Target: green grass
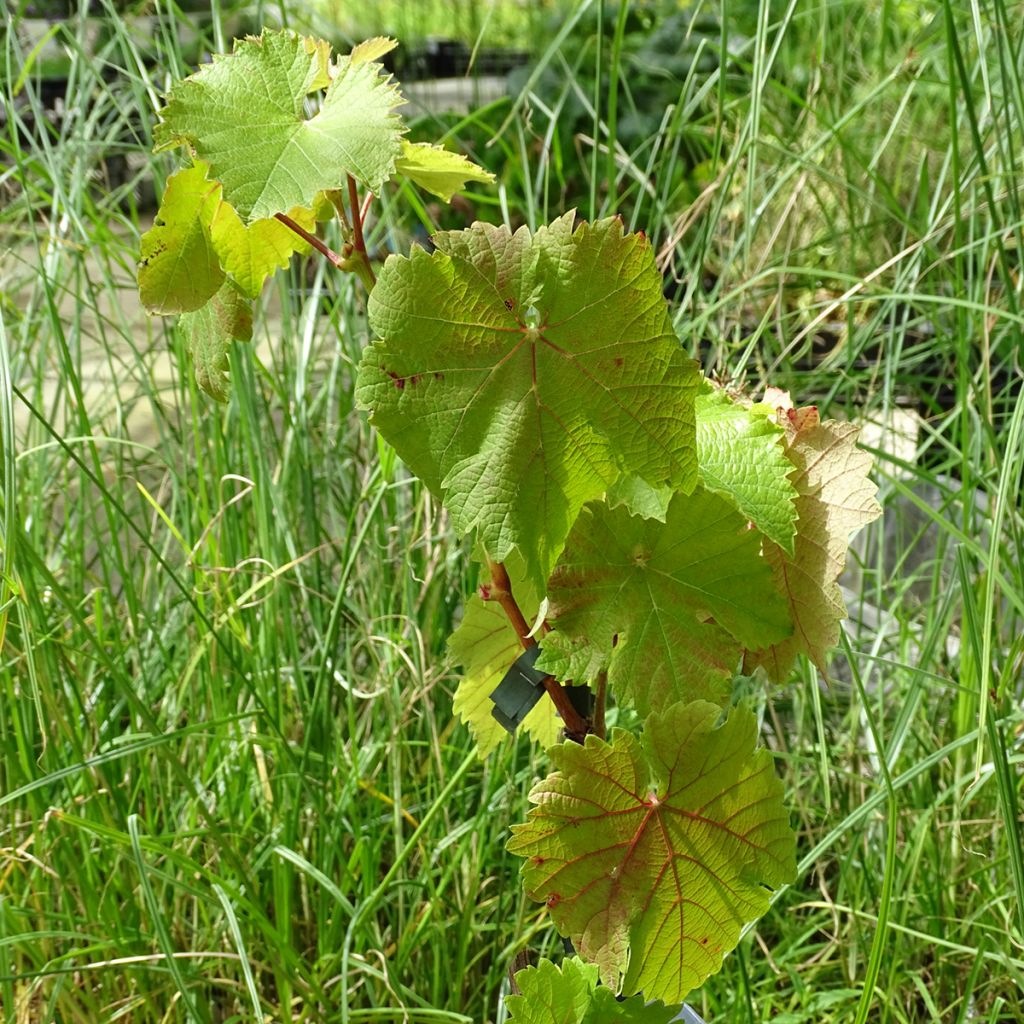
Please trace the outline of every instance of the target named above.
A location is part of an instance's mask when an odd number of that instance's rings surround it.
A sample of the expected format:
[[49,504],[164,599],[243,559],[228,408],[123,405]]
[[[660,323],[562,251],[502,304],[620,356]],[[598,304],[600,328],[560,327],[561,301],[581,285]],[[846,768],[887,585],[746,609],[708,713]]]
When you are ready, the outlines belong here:
[[[72,56],[74,103],[61,123],[39,129],[39,77],[28,73],[0,144],[0,435],[3,441],[0,587],[0,1020],[8,1022],[325,1021],[461,1021],[495,1021],[506,968],[519,947],[557,949],[541,910],[524,899],[504,839],[545,759],[522,743],[478,764],[465,730],[449,717],[454,678],[444,642],[474,581],[435,501],[407,478],[352,406],[351,369],[368,335],[359,290],[310,263],[269,288],[256,339],[233,354],[234,399],[220,408],[195,390],[182,344],[170,325],[141,316],[133,296],[140,191],[172,170],[167,158],[145,158],[159,92],[183,69],[180,18],[161,5],[156,24],[157,68],[141,62],[134,37],[116,21],[98,56],[88,51],[85,23],[71,19],[58,32]],[[875,448],[885,518],[861,539],[849,597],[854,624],[828,687],[809,672],[764,700],[765,738],[778,753],[800,839],[800,876],[692,1002],[712,1022],[1010,1022],[1024,1019],[1024,859],[1021,816],[1024,721],[1024,579],[1021,216],[1024,32],[1020,3],[745,3],[723,2],[733,54],[724,72],[692,70],[641,142],[619,142],[642,106],[627,30],[607,11],[596,46],[596,4],[580,4],[563,38],[543,37],[555,92],[505,101],[454,124],[501,173],[501,189],[478,197],[478,216],[539,224],[575,200],[586,215],[620,211],[664,253],[681,336],[711,372],[756,386],[767,378],[834,415],[888,424],[898,409],[919,413],[919,437],[907,453]],[[377,242],[396,245],[413,224],[400,196],[386,200]],[[569,109],[581,110],[591,129],[563,138]],[[115,156],[133,157],[122,184],[104,177]],[[11,99],[23,55],[13,53],[2,95]]]

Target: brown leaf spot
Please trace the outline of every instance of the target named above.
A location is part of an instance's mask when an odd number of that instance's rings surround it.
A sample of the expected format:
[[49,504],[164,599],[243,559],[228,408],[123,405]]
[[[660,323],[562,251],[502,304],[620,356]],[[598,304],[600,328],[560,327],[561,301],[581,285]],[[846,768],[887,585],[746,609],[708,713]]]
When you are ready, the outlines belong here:
[[550,908],[557,906],[561,899],[560,895],[556,893],[550,893],[546,899],[546,905]]
[[395,387],[399,390],[404,390],[405,384],[405,379],[401,377],[392,371],[388,371],[388,375],[393,381]]

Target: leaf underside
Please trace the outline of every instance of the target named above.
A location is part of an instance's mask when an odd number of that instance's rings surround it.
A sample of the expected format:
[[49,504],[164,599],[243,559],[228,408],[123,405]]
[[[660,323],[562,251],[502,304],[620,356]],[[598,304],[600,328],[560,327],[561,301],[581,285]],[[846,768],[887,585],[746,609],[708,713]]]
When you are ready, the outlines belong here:
[[675,705],[648,718],[641,739],[617,730],[609,743],[589,735],[584,745],[565,743],[550,750],[557,770],[533,788],[528,822],[514,827],[508,850],[526,858],[522,871],[529,896],[546,903],[558,932],[570,938],[581,956],[596,964],[605,983],[617,990],[675,1003],[721,967],[723,955],[737,945],[742,927],[767,911],[770,891],[795,877],[795,841],[769,751],[755,748],[757,722],[751,710],[739,706],[716,728],[722,709],[702,701]]
[[699,372],[684,355],[672,328],[650,246],[642,236],[625,234],[618,219],[573,228],[571,213],[535,233],[477,224],[467,231],[439,233],[433,255],[415,248],[409,258],[389,256],[369,301],[370,324],[380,339],[363,352],[356,397],[372,413],[372,422],[416,474],[441,495],[460,534],[476,529],[489,556],[501,562],[514,547],[522,550],[530,579],[541,589],[580,508],[625,472],[682,490],[692,489],[696,478],[693,403]]
[[772,568],[775,587],[785,597],[795,629],[790,639],[749,650],[744,660],[748,672],[760,664],[775,683],[786,681],[799,654],[807,655],[822,673],[826,673],[828,652],[838,643],[839,625],[847,613],[838,580],[844,568],[852,535],[882,514],[875,496],[877,489],[868,476],[872,458],[855,444],[860,429],[852,424],[820,420],[816,408],[795,409],[783,407],[778,411],[784,427],[787,458],[795,468],[792,479],[797,493],[797,531],[793,554],[770,542],[765,544],[765,558]]
[[183,331],[193,358],[196,378],[199,387],[216,400],[226,402],[231,391],[227,374],[229,362],[228,352],[233,341],[250,341],[252,334],[252,306],[244,299],[230,282],[225,282],[216,294],[199,310],[185,314],[179,319],[179,328]]
[[793,631],[786,605],[773,587],[771,568],[760,555],[761,538],[725,500],[701,488],[688,495],[677,494],[668,506],[665,523],[630,515],[626,509],[591,503],[581,513],[548,585],[549,619],[555,631],[546,637],[540,666],[561,679],[592,680],[600,669],[607,668],[611,693],[643,713],[680,701],[705,699],[724,704],[745,646],[764,646],[788,636]]

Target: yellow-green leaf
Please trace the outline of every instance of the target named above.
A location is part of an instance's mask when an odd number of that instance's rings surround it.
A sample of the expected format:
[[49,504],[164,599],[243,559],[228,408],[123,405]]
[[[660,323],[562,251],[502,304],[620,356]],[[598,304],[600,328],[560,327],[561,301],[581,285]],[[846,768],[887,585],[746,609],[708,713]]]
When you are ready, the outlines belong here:
[[[452,660],[463,667],[463,673],[454,698],[454,713],[468,726],[476,741],[480,757],[486,757],[509,735],[490,713],[493,706],[490,695],[523,651],[521,643],[503,610],[495,601],[486,601],[474,594],[467,603],[462,622],[448,642]],[[544,749],[559,740],[563,724],[548,696],[544,697],[525,717],[522,726]],[[527,620],[532,622],[538,613],[540,603],[534,587],[522,574],[520,559],[510,557],[506,564],[517,601]]]
[[573,956],[562,961],[559,968],[545,958],[536,966],[516,972],[515,979],[520,994],[507,997],[506,1004],[514,1024],[668,1024],[675,1019],[679,1008],[666,1006],[659,1001],[648,1003],[642,996],[618,1001],[612,990],[599,984],[597,968]]
[[425,143],[410,143],[403,139],[401,155],[396,162],[396,172],[409,178],[422,188],[446,202],[450,202],[453,195],[464,190],[466,183],[470,181],[488,183],[494,182],[494,175],[482,169],[460,154],[446,150],[442,147]]
[[[264,218],[245,225],[229,203],[221,201],[215,211],[211,226],[211,237],[223,268],[246,296],[256,297],[260,292],[266,279],[280,269],[287,267],[293,254],[309,252],[310,247],[299,235],[277,219]],[[316,230],[316,217],[310,209],[296,208],[287,213],[292,220],[311,233]]]
[[220,186],[207,180],[204,167],[196,166],[179,171],[170,177],[152,228],[142,236],[138,278],[140,297],[145,308],[152,313],[171,314],[193,311],[203,306],[222,284],[224,276],[211,236],[210,225],[220,201]]
[[370,63],[379,61],[383,56],[395,49],[398,45],[398,41],[389,37],[379,36],[364,41],[356,45],[351,51],[350,58],[353,64]]

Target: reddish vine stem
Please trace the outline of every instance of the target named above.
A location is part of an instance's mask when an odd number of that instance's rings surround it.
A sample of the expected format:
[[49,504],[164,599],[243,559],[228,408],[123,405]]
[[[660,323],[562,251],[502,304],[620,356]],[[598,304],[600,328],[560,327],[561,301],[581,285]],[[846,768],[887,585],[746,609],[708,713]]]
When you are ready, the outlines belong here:
[[[488,561],[491,578],[488,599],[498,602],[518,635],[523,648],[527,650],[537,645],[535,638],[530,635],[531,629],[514,596],[510,579],[503,563]],[[566,736],[580,743],[591,730],[589,725],[573,705],[565,689],[554,677],[549,675],[544,680],[543,685],[565,724]]]
[[301,237],[310,245],[324,256],[336,267],[342,269],[346,268],[345,258],[333,251],[319,238],[302,227],[286,214],[278,213],[274,217]]
[[594,734],[601,739],[606,739],[606,727],[605,718],[607,695],[607,672],[603,670],[597,674],[597,691],[593,714],[592,727]]
[[363,229],[363,221],[365,217],[366,210],[360,207],[356,181],[352,175],[348,175],[347,179],[349,199],[352,214],[353,242],[354,251],[365,264],[369,280],[375,283],[376,279],[371,267],[365,244]]

